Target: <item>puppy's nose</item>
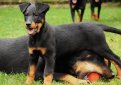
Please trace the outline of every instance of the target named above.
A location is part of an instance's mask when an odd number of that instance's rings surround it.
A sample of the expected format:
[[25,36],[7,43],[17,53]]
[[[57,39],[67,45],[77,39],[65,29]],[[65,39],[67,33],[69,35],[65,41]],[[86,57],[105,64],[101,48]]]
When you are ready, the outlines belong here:
[[29,29],[31,27],[31,23],[26,23],[26,25]]

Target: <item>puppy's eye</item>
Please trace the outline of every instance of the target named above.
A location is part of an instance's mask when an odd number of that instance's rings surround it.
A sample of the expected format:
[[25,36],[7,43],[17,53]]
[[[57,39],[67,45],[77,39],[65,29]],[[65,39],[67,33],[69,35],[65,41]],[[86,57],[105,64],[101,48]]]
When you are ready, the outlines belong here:
[[25,13],[25,16],[28,16],[28,13]]

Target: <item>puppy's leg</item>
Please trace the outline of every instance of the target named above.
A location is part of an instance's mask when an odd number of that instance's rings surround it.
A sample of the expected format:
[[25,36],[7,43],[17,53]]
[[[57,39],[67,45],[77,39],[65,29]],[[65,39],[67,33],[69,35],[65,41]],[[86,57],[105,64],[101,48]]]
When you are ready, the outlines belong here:
[[77,10],[78,15],[79,19],[79,21],[80,23],[83,19],[83,17],[85,9],[86,8],[81,9],[81,13],[80,10]]
[[101,6],[99,6],[98,9],[98,15],[96,15],[95,20],[98,21],[99,21],[100,16]]
[[52,83],[54,70],[55,59],[54,56],[55,58],[55,53],[47,53],[47,55],[45,57],[45,62],[44,75],[44,84],[42,85],[51,85]]
[[121,75],[121,62],[120,57],[113,53],[108,46],[105,45],[105,47],[102,46],[103,49],[96,49],[95,52],[99,55],[103,57],[103,56],[107,59],[113,61],[114,64],[117,70],[117,74],[119,77],[120,79]]
[[94,7],[95,6],[91,5],[91,17],[94,21],[95,18]]
[[77,10],[78,18],[79,18],[79,22],[81,22],[81,15],[80,10]]
[[117,78],[121,79],[121,68],[113,61],[111,61],[112,63],[115,67],[117,71]]
[[80,85],[80,83],[88,83],[89,81],[88,80],[84,80],[76,78],[68,74],[61,73],[58,73],[54,74],[55,81],[56,80],[62,80],[67,82],[73,85]]
[[30,85],[34,79],[35,78],[36,68],[38,61],[39,56],[36,56],[36,54],[31,54],[30,57],[29,65],[30,63],[29,68],[29,69],[27,77],[26,83]]
[[71,13],[72,21],[75,22],[75,9],[71,8]]
[[87,72],[81,72],[77,73],[77,78],[81,79],[85,79],[83,78],[89,73]]
[[80,20],[81,22],[83,19],[83,17],[85,9],[84,7],[81,11],[81,15]]

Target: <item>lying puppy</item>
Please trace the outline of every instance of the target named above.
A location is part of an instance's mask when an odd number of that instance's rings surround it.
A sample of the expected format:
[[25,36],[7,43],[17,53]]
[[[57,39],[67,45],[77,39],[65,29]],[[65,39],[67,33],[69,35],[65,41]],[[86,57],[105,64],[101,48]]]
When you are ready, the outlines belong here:
[[[80,80],[75,78],[75,77],[79,78],[83,78],[83,76],[90,72],[97,72],[101,74],[107,76],[105,77],[110,78],[112,75],[110,70],[105,64],[102,58],[100,57],[99,57],[92,53],[87,51],[83,51],[76,53],[67,55],[63,55],[66,57],[63,57],[57,58],[55,66],[55,72],[54,79],[57,80],[63,80],[68,82],[72,84],[76,84],[74,83],[77,82],[77,84],[82,82],[84,82]],[[16,38],[4,39],[0,39],[0,71],[2,71],[8,73],[27,73],[29,65],[29,60],[28,45],[27,43],[29,38],[27,37],[29,36],[22,36],[24,37]],[[36,79],[40,79],[38,78],[42,77],[44,65],[43,60],[42,61],[40,57],[38,64],[39,63],[37,67]],[[88,64],[92,66],[93,70],[89,70],[92,68],[87,68]],[[78,65],[77,67],[77,63],[79,63]],[[72,74],[74,76],[71,76]],[[86,65],[85,63],[86,61]],[[86,66],[86,70],[85,68]],[[69,75],[70,73],[71,75]],[[67,57],[68,56],[70,57]]]
[[[83,51],[69,55],[65,55],[65,58],[65,59],[61,58],[55,61],[58,61],[56,62],[56,66],[60,67],[59,68],[55,68],[55,71],[59,73],[61,72],[68,73],[72,75],[77,77],[78,78],[83,79],[87,74],[92,72],[96,72],[107,78],[109,78],[113,77],[113,76],[110,69],[104,61],[104,60],[103,58],[98,56],[91,52],[87,51]],[[69,57],[66,58],[66,56],[71,56]]]
[[19,6],[24,16],[29,36],[28,47],[30,57],[29,58],[29,69],[27,79],[27,84],[31,84],[34,79],[36,72],[37,65],[39,57],[43,58],[45,60],[44,75],[44,83],[45,85],[49,85],[52,83],[54,70],[55,63],[55,59],[60,58],[58,57],[63,57],[63,55],[77,52],[81,50],[89,50],[99,55],[100,57],[105,58],[112,61],[118,66],[120,74],[119,72],[118,76],[121,76],[121,71],[120,69],[121,65],[121,61],[119,57],[111,51],[111,50],[106,42],[105,37],[103,31],[111,32],[119,34],[121,34],[121,30],[115,29],[117,28],[110,27],[103,25],[91,23],[82,23],[68,24],[55,27],[49,25],[45,20],[45,16],[48,10],[49,10],[49,6],[45,4],[37,3],[32,4],[30,3],[26,3]]
[[79,21],[80,23],[83,19],[83,17],[85,9],[86,4],[86,0],[69,0],[70,9],[72,18],[72,21],[75,22],[75,11],[77,11],[79,17]]

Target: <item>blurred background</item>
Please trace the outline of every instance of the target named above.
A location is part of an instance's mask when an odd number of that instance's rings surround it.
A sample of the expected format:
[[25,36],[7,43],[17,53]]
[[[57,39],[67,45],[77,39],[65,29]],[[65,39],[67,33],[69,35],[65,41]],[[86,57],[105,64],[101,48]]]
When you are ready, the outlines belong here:
[[[0,3],[1,5],[6,4],[16,4],[24,2],[27,2],[29,0],[0,0]],[[68,3],[68,0],[36,0],[41,2],[55,4],[60,3],[65,4],[63,3]],[[107,2],[111,2],[115,3],[119,2],[119,5],[121,5],[121,0],[101,0],[106,3]],[[88,0],[87,0],[88,2],[90,1]]]

